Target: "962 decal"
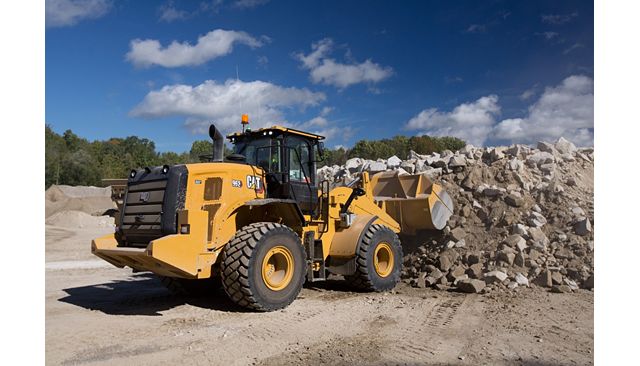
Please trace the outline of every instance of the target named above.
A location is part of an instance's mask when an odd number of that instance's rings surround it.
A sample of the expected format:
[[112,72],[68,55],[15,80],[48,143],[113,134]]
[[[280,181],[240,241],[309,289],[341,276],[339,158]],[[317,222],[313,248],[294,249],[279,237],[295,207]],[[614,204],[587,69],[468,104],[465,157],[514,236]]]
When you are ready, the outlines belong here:
[[243,187],[242,186],[242,181],[237,179],[232,179],[232,187],[239,188]]

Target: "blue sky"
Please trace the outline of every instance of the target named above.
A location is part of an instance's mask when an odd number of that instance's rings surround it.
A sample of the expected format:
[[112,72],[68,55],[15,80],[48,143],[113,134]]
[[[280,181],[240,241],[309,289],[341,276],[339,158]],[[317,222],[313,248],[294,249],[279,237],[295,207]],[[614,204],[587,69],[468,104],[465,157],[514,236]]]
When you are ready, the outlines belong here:
[[593,3],[582,1],[483,1],[435,2],[347,1],[241,1],[46,0],[46,122],[59,132],[69,129],[90,140],[135,135],[155,140],[158,151],[186,151],[194,139],[206,138],[206,126],[212,121],[228,132],[240,129],[240,114],[249,113],[253,127],[283,124],[328,135],[327,146],[351,146],[359,139],[376,139],[402,134],[454,135],[480,146],[507,143],[533,143],[565,136],[580,145],[593,145]]

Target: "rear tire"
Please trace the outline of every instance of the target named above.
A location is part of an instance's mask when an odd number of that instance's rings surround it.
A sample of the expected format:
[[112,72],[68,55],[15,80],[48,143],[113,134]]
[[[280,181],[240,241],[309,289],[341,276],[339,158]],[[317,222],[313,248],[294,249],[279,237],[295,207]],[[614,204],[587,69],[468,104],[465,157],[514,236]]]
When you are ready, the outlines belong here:
[[298,235],[286,226],[276,223],[262,222],[252,224],[244,227],[238,231],[225,247],[222,254],[221,275],[224,290],[235,303],[243,307],[260,311],[271,311],[287,307],[298,295],[304,282],[306,274],[306,255]]
[[354,275],[345,276],[345,278],[355,289],[378,292],[390,290],[394,288],[400,280],[403,254],[401,244],[399,238],[392,230],[385,226],[378,224],[373,224],[367,230],[364,235],[359,247],[358,253],[356,253],[356,271]]

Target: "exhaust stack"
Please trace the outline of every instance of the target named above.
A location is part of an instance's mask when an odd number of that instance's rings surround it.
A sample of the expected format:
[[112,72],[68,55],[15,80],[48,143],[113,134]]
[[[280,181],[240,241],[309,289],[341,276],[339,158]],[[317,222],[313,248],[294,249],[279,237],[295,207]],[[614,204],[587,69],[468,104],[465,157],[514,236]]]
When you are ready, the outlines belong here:
[[224,141],[223,136],[220,132],[215,126],[216,125],[211,124],[209,128],[209,136],[211,137],[213,144],[213,148],[212,161],[218,162],[223,161],[224,149]]

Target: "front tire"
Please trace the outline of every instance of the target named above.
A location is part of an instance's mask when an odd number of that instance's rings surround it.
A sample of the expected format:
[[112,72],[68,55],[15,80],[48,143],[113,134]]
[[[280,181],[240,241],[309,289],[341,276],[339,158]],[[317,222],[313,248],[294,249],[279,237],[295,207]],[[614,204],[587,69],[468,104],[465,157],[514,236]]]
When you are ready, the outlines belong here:
[[243,307],[260,311],[271,311],[287,307],[298,295],[304,282],[306,273],[306,255],[298,235],[286,226],[275,223],[261,222],[246,226],[239,230],[225,247],[223,251],[221,268],[223,288],[232,301]]
[[373,224],[367,230],[362,239],[356,258],[356,270],[355,275],[345,276],[350,285],[360,290],[381,292],[393,289],[400,280],[403,254],[401,244],[399,238],[392,230],[385,226],[378,224]]

